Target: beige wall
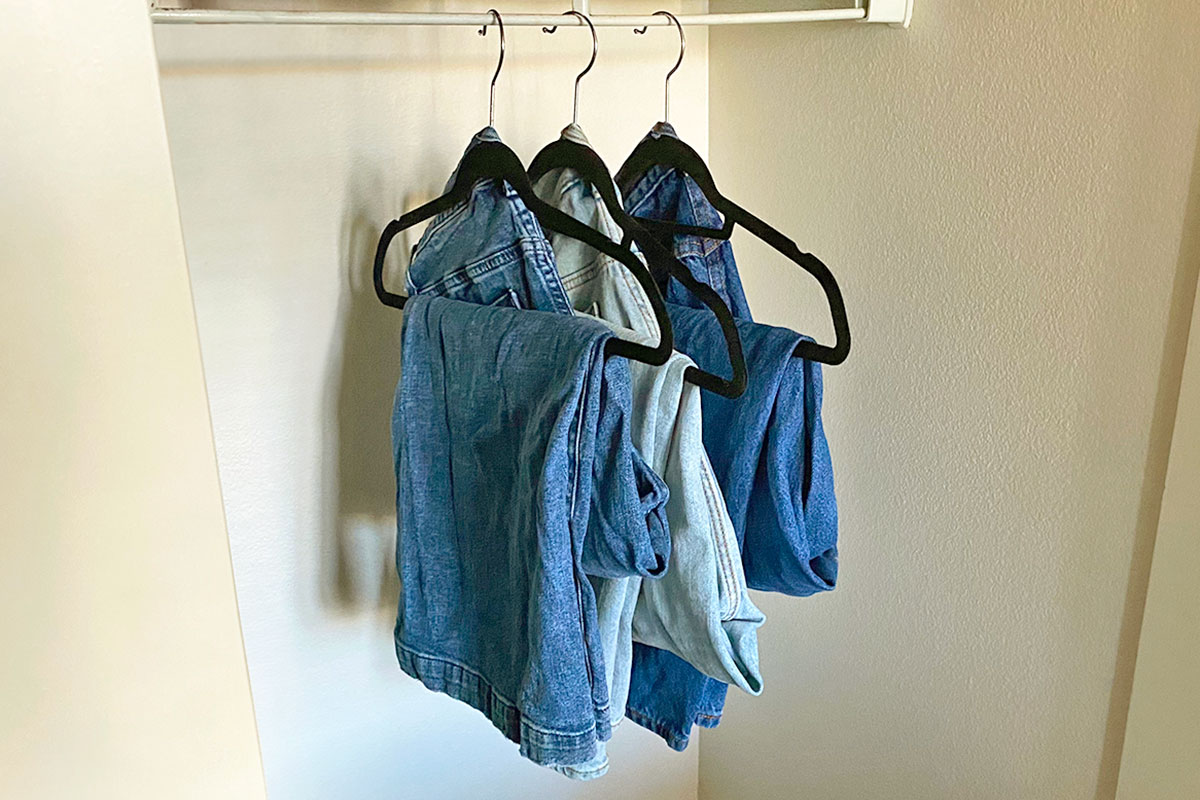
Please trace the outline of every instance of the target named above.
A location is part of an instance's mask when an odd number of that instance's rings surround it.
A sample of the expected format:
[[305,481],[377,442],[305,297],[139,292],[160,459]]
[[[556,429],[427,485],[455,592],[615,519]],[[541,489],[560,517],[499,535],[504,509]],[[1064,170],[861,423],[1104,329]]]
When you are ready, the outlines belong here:
[[0,26],[0,385],[0,796],[7,798],[263,798],[263,782],[242,647],[194,317],[165,136],[151,34],[143,3],[98,0],[87,3],[7,3]]
[[[494,29],[481,39],[472,28],[159,28],[155,32],[161,64],[166,118],[192,275],[233,559],[269,793],[278,798],[574,798],[622,796],[685,800],[697,794],[697,748],[680,755],[629,722],[621,727],[612,746],[612,772],[600,782],[576,784],[526,761],[476,710],[428,691],[400,673],[392,647],[397,588],[393,575],[394,499],[389,424],[398,360],[399,313],[378,303],[368,273],[380,229],[421,194],[437,195],[470,138],[487,121],[487,91],[499,43]],[[601,29],[599,59],[581,86],[581,123],[610,165],[618,165],[661,114],[662,77],[675,58],[677,39],[667,28],[636,37],[630,29]],[[572,81],[591,53],[586,32],[564,28],[551,37],[534,28],[509,28],[506,60],[497,89],[496,128],[526,160],[570,122]],[[704,31],[690,31],[688,57],[672,84],[673,117],[688,138],[704,148],[707,140],[707,66]],[[526,0],[523,8],[559,13],[561,0]],[[392,249],[398,267],[410,244],[397,240]],[[646,6],[608,3],[605,12]]]
[[[1200,184],[1193,174],[1200,110],[1200,6],[1193,2],[920,0],[910,31],[827,25],[713,30],[710,36],[711,163],[722,189],[779,226],[833,266],[846,295],[856,342],[846,365],[828,371],[825,417],[834,457],[841,512],[842,582],[832,595],[804,600],[759,596],[769,619],[761,637],[766,687],[762,699],[733,696],[724,724],[701,737],[701,796],[709,798],[1085,798],[1111,796],[1115,783],[1142,601],[1197,266],[1195,197]],[[827,336],[815,284],[744,238],[734,241],[751,302],[761,318]]]

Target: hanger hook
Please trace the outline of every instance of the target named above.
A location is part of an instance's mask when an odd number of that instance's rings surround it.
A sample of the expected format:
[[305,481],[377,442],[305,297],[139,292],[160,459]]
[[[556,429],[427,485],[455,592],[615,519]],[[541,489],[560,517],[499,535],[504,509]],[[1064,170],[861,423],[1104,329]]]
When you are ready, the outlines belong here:
[[[579,93],[580,83],[583,77],[590,72],[596,60],[598,51],[598,43],[597,34],[593,24],[587,16],[581,12],[574,10],[564,12],[564,15],[575,15],[589,27],[592,39],[592,53],[587,66],[575,77],[572,125],[578,125]],[[556,31],[558,26],[542,27],[543,33],[552,34]]]
[[[489,127],[494,127],[495,92],[497,80],[503,64],[505,55],[505,36],[503,23],[500,13],[494,9],[489,9],[488,13],[492,16],[499,30],[500,42],[500,48],[499,57],[495,71],[491,81],[489,95]],[[477,31],[480,36],[486,36],[488,25],[486,24]]]
[[[686,39],[682,25],[676,16],[670,12],[662,10],[653,12],[655,16],[665,16],[676,26],[680,39],[679,55],[674,65],[667,74],[664,83],[664,122],[669,122],[670,96],[670,90],[669,83],[671,78],[681,65],[683,60],[686,48]],[[647,30],[647,26],[633,29],[635,34],[644,34]]]

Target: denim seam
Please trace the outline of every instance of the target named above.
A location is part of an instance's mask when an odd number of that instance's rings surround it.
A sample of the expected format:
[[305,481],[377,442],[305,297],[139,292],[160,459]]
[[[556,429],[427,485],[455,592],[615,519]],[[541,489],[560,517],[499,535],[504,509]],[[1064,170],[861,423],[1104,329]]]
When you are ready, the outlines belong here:
[[604,260],[605,256],[602,253],[601,256],[595,259],[589,264],[567,275],[563,275],[560,270],[560,278],[565,289],[571,290],[587,284],[596,279],[605,265]]
[[[574,310],[561,284],[553,248],[535,215],[524,203],[516,192],[505,183],[506,195],[510,202],[506,204],[516,228],[524,234],[517,242],[528,242],[540,257],[532,259],[534,265],[540,274],[555,306],[554,310],[559,313],[573,314]],[[558,291],[552,291],[556,287]]]
[[464,201],[445,211],[429,225],[413,250],[413,260],[426,249],[430,247],[440,232],[450,227],[451,223],[455,223],[469,211],[470,202]]
[[622,269],[618,274],[618,279],[624,282],[630,295],[642,317],[643,322],[650,331],[658,327],[656,319],[651,309],[647,307],[648,297],[640,285],[626,269]]
[[[568,443],[571,461],[571,476],[570,503],[568,511],[568,527],[572,534],[572,550],[574,550],[576,506],[580,491],[582,464],[581,442],[585,412],[587,406],[588,376],[585,374],[581,387],[580,401],[576,408],[573,442]],[[577,569],[573,569],[572,573],[577,603],[577,611],[583,649],[585,655],[584,662],[592,704],[595,711],[595,680],[592,669],[590,651],[587,646],[586,625],[586,616]]]
[[[640,198],[632,203],[631,216],[637,216],[637,211],[640,211],[657,192],[659,188],[673,173],[673,168],[666,171],[656,179],[642,191]],[[640,179],[634,187],[635,190],[642,187],[642,182]]]
[[602,762],[594,767],[585,770],[573,765],[557,765],[553,768],[561,774],[574,780],[586,781],[601,777],[608,772],[610,764],[609,760],[606,756]]
[[[692,213],[692,218],[698,226],[712,226],[717,223],[710,223],[699,210],[713,207],[698,185],[693,181],[682,177],[683,192]],[[724,240],[710,237],[689,236],[688,239],[698,239],[696,243],[702,256],[707,261],[707,257],[719,249]]]
[[[441,294],[460,287],[520,260],[523,254],[521,250],[513,247],[507,247],[502,250],[485,256],[448,273],[424,286],[412,286],[419,293],[431,292]],[[519,244],[522,239],[518,239],[514,244]]]
[[717,554],[720,573],[725,577],[728,594],[727,599],[728,607],[721,610],[721,622],[730,621],[737,615],[742,589],[736,575],[736,570],[732,563],[732,555],[724,545],[728,544],[728,536],[723,535],[722,515],[723,505],[714,491],[711,467],[701,470],[701,481],[712,520],[711,530],[714,546]]
[[[603,705],[596,705],[595,700],[596,676],[592,668],[592,650],[588,645],[586,617],[582,594],[583,590],[577,569],[572,571],[575,588],[581,636],[581,645],[585,655],[584,661],[591,697],[593,710],[596,715],[608,721],[611,715],[611,698],[608,697]],[[575,522],[575,509],[580,492],[583,458],[580,446],[585,418],[584,410],[588,404],[589,382],[586,374],[581,385],[581,400],[578,405],[575,438],[572,457],[573,463],[573,484],[571,488],[571,503],[569,511],[569,526],[574,540]],[[603,348],[603,344],[596,344],[595,347]]]
[[[635,281],[624,266],[617,262],[616,279],[622,281],[629,292],[629,298],[638,312],[647,331],[638,331],[639,333],[651,331],[657,327],[657,321],[651,310],[646,307],[645,291]],[[606,263],[607,256],[603,255],[591,265],[562,278],[564,288],[569,292],[582,288],[595,281],[604,278],[603,266],[614,266]]]

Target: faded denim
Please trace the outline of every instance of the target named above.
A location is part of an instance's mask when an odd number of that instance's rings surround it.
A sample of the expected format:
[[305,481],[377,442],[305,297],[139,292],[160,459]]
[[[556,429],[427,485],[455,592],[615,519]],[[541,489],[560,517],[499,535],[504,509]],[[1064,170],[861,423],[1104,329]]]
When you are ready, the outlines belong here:
[[[738,325],[749,370],[748,389],[737,401],[703,391],[704,439],[738,534],[748,583],[752,588],[803,596],[834,589],[837,573],[837,515],[831,460],[820,417],[822,386],[820,365],[791,356],[802,336],[785,329],[739,320]],[[693,723],[712,728],[720,721],[728,685],[705,676],[667,650],[635,645],[627,716],[661,735],[673,749],[685,749]],[[709,313],[673,305],[669,307],[678,345],[691,353],[702,368],[717,368],[726,357],[724,340],[718,325]]]
[[595,550],[629,558],[605,564],[611,573],[647,574],[627,547],[628,532],[618,524],[599,532],[589,521],[634,516],[638,513],[629,427],[632,414],[627,361],[602,355],[612,329],[594,320],[466,303],[418,294],[406,303],[403,328],[404,364],[392,418],[397,486],[397,567],[403,583],[394,638],[400,667],[432,690],[443,692],[478,709],[531,760],[549,766],[585,763],[596,758],[598,744],[610,736],[610,711],[595,623],[595,600],[585,564],[585,539],[607,534],[621,538]]
[[[406,281],[410,295],[443,296],[476,304],[525,309],[542,308],[566,315],[573,312],[558,277],[551,249],[536,219],[509,186],[494,181],[478,180],[468,200],[438,216],[429,226],[415,250]],[[670,543],[665,505],[667,487],[628,444],[628,377],[607,386],[599,412],[606,421],[607,443],[590,461],[592,486],[587,529],[579,560],[584,573],[609,578],[662,573],[670,554]],[[580,611],[590,677],[608,675],[592,599]],[[589,763],[589,776],[601,775],[608,765],[601,748],[598,761],[594,748],[586,757],[578,747],[569,756],[555,755],[551,766]],[[530,364],[507,352],[509,367],[535,375],[552,368],[550,363]],[[609,708],[607,681],[595,679],[590,690],[595,708]],[[474,364],[478,350],[463,350],[456,358]],[[493,130],[485,129],[470,144],[496,138]],[[597,729],[599,739],[607,738],[607,726]],[[488,409],[471,397],[468,404],[479,409]],[[515,349],[522,345],[510,338],[507,345]],[[558,370],[570,372],[570,364],[560,364]],[[623,358],[620,365],[627,377],[628,367]],[[484,361],[496,369],[494,357]]]
[[[535,216],[507,183],[484,179],[475,182],[470,198],[437,216],[426,229],[414,251],[406,279],[408,294],[433,294],[485,305],[502,305],[570,314],[572,308],[556,272],[553,252]],[[466,152],[482,141],[500,141],[496,131],[488,126],[473,138]],[[454,181],[453,175],[447,185],[447,190]]]
[[[479,180],[468,200],[438,215],[426,229],[414,251],[406,279],[409,294],[438,295],[477,304],[540,310],[572,315],[572,306],[559,279],[552,249],[538,221],[511,187],[493,180]],[[671,545],[665,510],[659,494],[664,484],[636,451],[633,455],[633,483],[614,486],[613,490],[627,493],[632,486],[642,494],[641,515],[636,521],[627,515],[613,518],[597,517],[590,522],[599,533],[585,541],[585,562],[590,574],[612,578],[626,573],[610,565],[623,563],[626,555],[601,552],[601,548],[622,544],[634,553],[641,570],[652,575],[664,570]],[[465,153],[481,141],[500,141],[494,129],[489,127],[474,136]],[[604,462],[593,465],[599,473],[609,469]],[[630,526],[625,537],[613,526]]]
[[[677,352],[660,368],[631,361],[635,413],[633,437],[640,451],[671,489],[667,509],[673,554],[667,574],[655,580],[594,581],[606,655],[611,654],[610,693],[615,717],[624,713],[634,639],[669,649],[711,674],[757,695],[762,685],[757,656],[757,630],[764,618],[748,597],[734,530],[702,442],[703,430],[699,388],[682,380],[693,360]],[[624,266],[575,239],[550,234],[562,282],[574,307],[611,323],[621,337],[649,343],[657,341],[658,327],[645,292]],[[534,188],[544,200],[619,242],[623,235],[594,189],[570,170],[555,170],[542,177]],[[586,143],[577,127],[564,130],[565,137]]]

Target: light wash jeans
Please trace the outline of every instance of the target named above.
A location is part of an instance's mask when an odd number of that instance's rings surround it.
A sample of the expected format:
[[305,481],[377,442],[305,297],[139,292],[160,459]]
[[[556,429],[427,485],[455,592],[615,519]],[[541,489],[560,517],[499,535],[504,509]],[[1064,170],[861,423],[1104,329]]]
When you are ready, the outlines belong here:
[[[610,668],[610,696],[615,722],[625,710],[634,640],[667,650],[695,665],[705,673],[757,695],[763,687],[757,657],[757,630],[764,618],[748,597],[734,530],[704,446],[700,390],[682,379],[692,360],[677,351],[663,367],[630,362],[635,414],[632,437],[643,456],[670,488],[666,511],[673,544],[667,574],[649,581],[633,578],[594,581],[601,634]],[[659,332],[648,297],[625,266],[579,241],[552,233],[550,237],[562,282],[575,309],[611,323],[620,337],[646,343],[657,342]],[[534,187],[541,198],[619,242],[623,235],[595,190],[569,170],[555,170],[542,177]],[[564,137],[586,143],[577,127],[564,130]]]

